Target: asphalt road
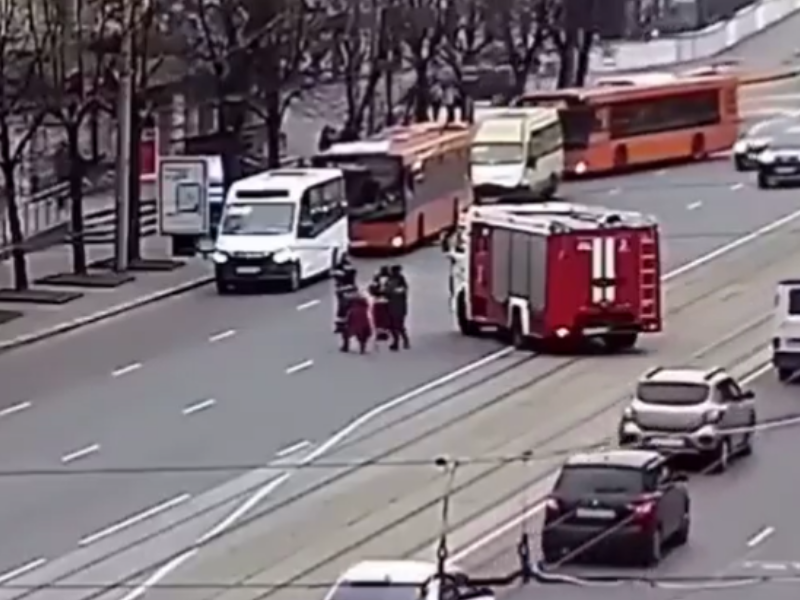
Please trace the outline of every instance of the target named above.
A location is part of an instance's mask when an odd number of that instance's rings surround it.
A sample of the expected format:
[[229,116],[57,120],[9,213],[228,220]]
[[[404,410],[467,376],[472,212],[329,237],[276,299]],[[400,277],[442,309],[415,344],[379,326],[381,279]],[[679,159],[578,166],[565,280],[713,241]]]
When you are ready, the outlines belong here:
[[[755,597],[775,600],[797,596],[800,583],[800,556],[795,515],[800,496],[800,488],[797,483],[800,469],[797,465],[797,425],[759,432],[754,457],[738,462],[723,476],[697,476],[689,482],[692,504],[692,529],[689,544],[668,554],[659,567],[647,570],[579,565],[573,565],[560,569],[558,573],[573,575],[621,575],[663,580],[654,587],[630,583],[612,586],[532,585],[500,595],[503,600],[602,600],[606,599],[623,600],[645,598],[649,600],[748,600]],[[761,419],[767,420],[798,412],[797,388],[779,384],[771,370],[756,379],[750,386],[757,394]],[[513,568],[516,562],[511,552],[518,535],[516,531],[498,539],[469,560],[477,569],[482,562],[493,564],[485,572],[494,571],[498,573]],[[530,525],[534,547],[538,549],[536,532],[542,530],[537,518]],[[709,578],[702,584],[712,589],[702,589],[700,582],[680,581],[680,578]],[[793,582],[768,580],[795,577]],[[756,585],[747,578],[767,580]],[[725,578],[738,580],[741,585],[734,585]]]
[[[3,396],[0,400],[0,480],[0,529],[13,544],[0,545],[0,577],[17,568],[47,562],[65,572],[74,567],[76,552],[84,562],[105,556],[134,530],[142,535],[156,525],[253,484],[269,480],[275,473],[251,471],[295,446],[288,458],[300,461],[355,416],[424,383],[484,358],[494,368],[504,368],[506,359],[489,359],[498,349],[493,343],[463,339],[452,333],[446,297],[447,265],[433,248],[403,259],[413,287],[411,323],[414,350],[398,355],[344,356],[337,352],[331,330],[332,302],[326,283],[290,296],[219,297],[205,289],[93,328],[0,357]],[[794,191],[756,191],[750,175],[736,174],[725,160],[570,185],[564,191],[571,200],[602,203],[654,213],[666,232],[666,270],[677,267],[800,209]],[[753,115],[752,124],[777,117],[792,119],[797,84],[789,81],[747,92],[746,110]],[[225,515],[230,503],[199,520],[183,535],[190,541]],[[141,473],[88,475],[74,470],[137,467]],[[172,465],[220,469],[155,474],[147,469]],[[23,475],[30,469],[51,469],[67,475]],[[109,581],[121,571],[116,564],[101,581]]]
[[[446,262],[432,248],[403,260],[411,279],[413,351],[396,355],[347,356],[339,353],[330,332],[332,308],[329,289],[323,283],[291,296],[218,297],[207,289],[114,321],[0,358],[0,377],[5,384],[0,410],[31,403],[29,408],[0,416],[0,468],[5,470],[139,468],[145,472],[123,475],[21,476],[0,478],[0,530],[16,543],[0,545],[0,574],[28,562],[69,552],[82,542],[113,535],[127,523],[153,520],[162,510],[195,501],[201,493],[265,463],[295,444],[304,444],[297,457],[312,450],[350,420],[392,397],[498,351],[493,343],[460,338],[451,331],[446,293]],[[727,161],[721,161],[577,184],[564,188],[569,199],[633,208],[657,215],[666,233],[666,269],[671,270],[799,209],[800,203],[792,190],[761,192],[753,187],[750,175],[734,173]],[[227,469],[154,475],[146,469],[172,465],[188,467],[231,466]]]

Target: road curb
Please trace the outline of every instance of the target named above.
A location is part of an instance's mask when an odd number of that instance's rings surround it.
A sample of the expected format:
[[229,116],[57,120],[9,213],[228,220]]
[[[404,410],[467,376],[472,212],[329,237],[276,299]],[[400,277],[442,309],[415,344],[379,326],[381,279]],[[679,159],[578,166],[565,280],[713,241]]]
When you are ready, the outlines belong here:
[[213,276],[206,275],[150,294],[131,301],[118,304],[107,309],[44,329],[7,340],[0,341],[0,354],[72,331],[113,318],[120,315],[209,284],[214,280]]

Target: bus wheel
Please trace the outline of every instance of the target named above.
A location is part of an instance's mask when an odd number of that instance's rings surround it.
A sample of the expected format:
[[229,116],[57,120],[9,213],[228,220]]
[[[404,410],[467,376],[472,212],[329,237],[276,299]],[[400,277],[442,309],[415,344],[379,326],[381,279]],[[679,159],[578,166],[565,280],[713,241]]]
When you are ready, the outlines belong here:
[[621,145],[616,147],[614,155],[614,167],[619,168],[627,167],[629,158],[628,155],[627,146]]
[[702,160],[707,157],[707,153],[704,136],[701,134],[696,134],[692,140],[692,148],[691,146],[692,158],[695,160]]

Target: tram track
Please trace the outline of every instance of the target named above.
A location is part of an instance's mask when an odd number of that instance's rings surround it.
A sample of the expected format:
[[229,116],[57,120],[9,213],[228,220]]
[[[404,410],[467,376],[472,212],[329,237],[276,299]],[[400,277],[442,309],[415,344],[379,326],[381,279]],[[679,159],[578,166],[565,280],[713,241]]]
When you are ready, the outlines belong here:
[[[446,450],[461,456],[511,456],[535,447],[552,454],[546,459],[531,461],[539,475],[534,478],[513,476],[513,463],[469,465],[453,491],[454,503],[474,507],[460,515],[463,522],[486,510],[488,505],[503,501],[508,489],[517,490],[521,479],[527,485],[543,477],[559,462],[557,440],[584,436],[586,443],[597,443],[598,436],[586,435],[612,414],[624,396],[620,391],[620,380],[626,384],[652,362],[647,353],[622,357],[585,358],[529,357],[485,383],[483,387],[502,387],[454,420],[440,402],[434,402],[400,423],[396,421],[344,445],[325,462],[346,461],[348,451],[396,428],[411,430],[403,442],[372,456],[372,463],[407,458],[404,452],[414,448],[411,458],[433,457]],[[436,529],[436,507],[441,488],[439,475],[434,468],[369,467],[362,462],[355,468],[347,468],[269,508],[245,524],[258,529],[257,521],[286,512],[287,525],[271,527],[269,547],[257,552],[250,546],[249,561],[240,550],[227,559],[212,551],[192,572],[198,584],[209,581],[209,560],[227,567],[212,581],[223,581],[235,588],[255,578],[276,586],[261,597],[289,594],[289,587],[314,576],[315,581],[327,581],[346,564],[346,559],[358,548],[362,555],[385,555],[387,534],[393,539],[391,555],[413,554],[427,545]],[[800,247],[788,231],[773,234],[676,280],[667,287],[669,327],[679,332],[677,341],[658,358],[684,362],[692,357],[732,365],[753,353],[753,344],[741,350],[741,338],[749,338],[763,327],[764,298],[769,299],[773,280],[788,269],[786,257],[794,255]],[[560,420],[548,414],[548,424],[558,423],[545,434],[532,431],[536,412],[559,407],[558,395],[577,397],[580,408],[572,407]],[[307,519],[301,534],[291,512],[314,516],[313,504],[325,500],[324,518]],[[242,529],[230,532],[226,550],[241,542],[251,546],[260,533],[252,531],[241,537]],[[540,384],[536,402],[524,397],[526,390],[534,382]],[[210,591],[190,597],[238,597],[235,592],[220,594]],[[390,477],[366,476],[365,471],[393,470]],[[369,485],[370,494],[353,494],[352,487]],[[504,491],[475,498],[475,489]],[[519,378],[516,370],[534,368],[538,372]],[[322,492],[340,504],[334,508],[330,500],[313,499]],[[730,287],[744,283],[748,286],[731,295]],[[487,390],[473,388],[465,393],[481,396]],[[587,387],[593,392],[593,403],[586,401]],[[345,483],[347,488],[336,493],[330,489]],[[720,310],[722,304],[731,304],[735,309]],[[624,368],[608,368],[615,363],[624,363]],[[744,316],[759,317],[752,324]],[[597,390],[615,390],[611,395]],[[596,402],[599,395],[609,400]],[[272,567],[263,572],[265,563]]]

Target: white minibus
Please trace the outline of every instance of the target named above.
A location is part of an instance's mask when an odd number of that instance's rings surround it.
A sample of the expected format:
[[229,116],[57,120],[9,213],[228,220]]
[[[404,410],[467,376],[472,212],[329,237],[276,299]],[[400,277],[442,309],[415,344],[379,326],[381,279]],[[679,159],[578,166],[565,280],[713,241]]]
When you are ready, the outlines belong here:
[[475,133],[471,148],[471,176],[477,202],[484,203],[510,196],[521,196],[525,199],[535,198],[550,199],[555,195],[564,170],[563,136],[557,108],[508,108],[486,109],[478,112]]
[[306,280],[329,274],[346,252],[348,247],[347,205],[343,172],[339,169],[319,168],[300,169],[295,168],[268,171],[241,179],[231,186],[226,196],[212,258],[215,264],[216,289],[221,293],[233,291],[242,286],[255,284],[284,283],[293,291],[299,289]]

